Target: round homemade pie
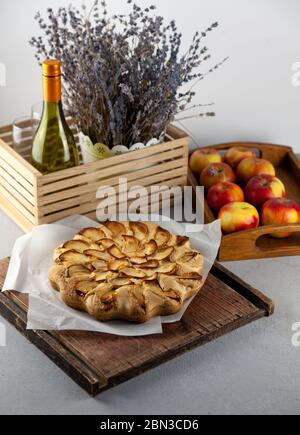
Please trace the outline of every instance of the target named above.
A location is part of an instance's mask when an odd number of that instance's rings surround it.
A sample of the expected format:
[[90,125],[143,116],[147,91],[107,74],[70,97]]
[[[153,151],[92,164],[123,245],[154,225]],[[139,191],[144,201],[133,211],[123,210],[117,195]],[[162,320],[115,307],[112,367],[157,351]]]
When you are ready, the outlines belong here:
[[71,240],[56,249],[54,253],[54,261],[49,273],[50,282],[54,289],[60,292],[62,300],[70,307],[87,312],[97,320],[104,321],[119,319],[142,323],[157,315],[165,316],[176,313],[180,310],[185,300],[193,296],[201,289],[203,282],[201,274],[203,266],[203,255],[191,249],[189,238],[172,234],[155,223],[131,222],[115,222],[109,221],[98,227],[84,229]]

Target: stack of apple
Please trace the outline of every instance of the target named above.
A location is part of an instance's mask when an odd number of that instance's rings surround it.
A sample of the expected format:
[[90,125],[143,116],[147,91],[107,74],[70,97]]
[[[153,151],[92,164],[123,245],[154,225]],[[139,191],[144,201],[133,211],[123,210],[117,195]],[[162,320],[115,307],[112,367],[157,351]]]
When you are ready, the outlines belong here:
[[[275,169],[271,162],[257,157],[256,153],[251,149],[243,147],[233,147],[228,150],[223,158],[222,154],[214,149],[197,149],[190,158],[190,168],[199,179],[200,183],[205,189],[208,204],[212,210],[217,213],[221,222],[223,234],[228,234],[247,229],[256,228],[260,225],[282,225],[300,223],[300,207],[295,201],[286,198],[286,192],[284,184],[277,178]],[[291,235],[285,232],[280,232],[272,236],[279,238],[285,238]]]

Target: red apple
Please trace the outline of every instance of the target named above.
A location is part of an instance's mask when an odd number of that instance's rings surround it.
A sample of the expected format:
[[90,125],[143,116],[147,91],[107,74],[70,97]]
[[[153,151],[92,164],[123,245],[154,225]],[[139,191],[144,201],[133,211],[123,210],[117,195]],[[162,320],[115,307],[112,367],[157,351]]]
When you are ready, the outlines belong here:
[[259,225],[259,214],[255,207],[245,202],[234,202],[226,205],[220,210],[218,217],[221,221],[222,230],[224,234],[229,234],[231,233],[258,227]]
[[260,208],[267,200],[275,198],[284,198],[286,193],[285,192],[285,187],[279,179],[272,175],[262,174],[263,175],[258,175],[250,179],[247,184],[245,190],[246,200],[257,208]]
[[194,151],[190,158],[189,165],[194,174],[199,175],[200,175],[204,168],[210,164],[213,163],[217,163],[222,162],[222,156],[217,150],[213,149],[196,149],[198,150]]
[[235,183],[236,178],[235,174],[231,167],[228,164],[220,162],[222,163],[213,163],[209,165],[202,171],[200,179],[200,184],[208,190],[213,185],[219,182],[227,181]]
[[225,205],[232,202],[244,202],[244,194],[242,189],[236,184],[229,182],[220,182],[215,184],[210,188],[207,196],[207,200],[210,207],[215,210],[219,210]]
[[246,183],[252,178],[257,175],[266,174],[275,176],[275,169],[271,162],[266,160],[252,157],[244,159],[240,162],[237,168],[237,173],[238,179],[242,182]]
[[226,152],[225,157],[225,162],[229,164],[232,168],[236,168],[240,162],[244,159],[251,157],[256,157],[256,153],[252,150],[248,148],[244,147],[232,147]]
[[[295,224],[300,223],[300,208],[299,204],[295,201],[288,199],[271,199],[265,203],[262,209],[261,213],[262,225],[280,225]],[[276,238],[287,238],[291,236],[291,233],[287,232],[279,232],[281,233],[270,234]]]

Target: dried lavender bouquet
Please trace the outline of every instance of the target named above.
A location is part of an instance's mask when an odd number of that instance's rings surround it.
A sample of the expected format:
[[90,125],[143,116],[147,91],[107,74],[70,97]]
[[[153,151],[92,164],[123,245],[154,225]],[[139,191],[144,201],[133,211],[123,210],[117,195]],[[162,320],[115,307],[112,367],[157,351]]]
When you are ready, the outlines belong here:
[[[130,0],[126,1],[131,5],[129,15],[116,15],[109,17],[105,0],[100,2],[96,0],[89,12],[84,4],[81,11],[71,6],[67,9],[60,7],[56,13],[49,7],[46,20],[38,13],[36,18],[45,36],[33,37],[29,43],[35,48],[37,61],[53,57],[60,59],[63,65],[64,97],[68,110],[77,123],[79,130],[89,137],[93,143],[104,143],[110,148],[121,144],[128,147],[138,142],[145,143],[151,139],[160,137],[170,123],[182,112],[185,120],[198,106],[192,105],[195,85],[208,74],[219,67],[224,61],[211,68],[205,73],[199,73],[199,66],[210,58],[207,47],[203,43],[206,35],[219,25],[215,22],[203,32],[195,34],[190,47],[184,55],[180,54],[182,38],[174,21],[166,24],[162,16],[156,16],[154,12],[155,5],[143,9]],[[213,112],[197,113],[197,116],[214,116]]]

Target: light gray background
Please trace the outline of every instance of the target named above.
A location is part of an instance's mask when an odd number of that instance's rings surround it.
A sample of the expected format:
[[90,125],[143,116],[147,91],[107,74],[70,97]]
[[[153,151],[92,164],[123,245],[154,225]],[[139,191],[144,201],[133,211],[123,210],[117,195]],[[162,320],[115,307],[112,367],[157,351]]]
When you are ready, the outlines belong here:
[[[231,263],[225,265],[254,286],[262,290],[275,301],[276,312],[273,317],[260,320],[109,391],[92,400],[61,371],[12,327],[7,324],[7,347],[0,347],[0,413],[7,414],[140,414],[234,414],[300,414],[300,347],[292,347],[292,324],[300,321],[300,265],[298,257]],[[228,54],[232,58],[222,69],[201,84],[197,98],[199,102],[215,101],[218,115],[214,120],[193,121],[188,125],[201,145],[240,139],[266,141],[290,144],[300,151],[300,141],[298,133],[300,88],[293,88],[291,84],[291,65],[300,59],[299,43],[300,39],[299,15],[300,4],[297,0],[281,1],[220,0],[204,1],[195,0],[181,1],[157,0],[159,11],[167,17],[175,17],[188,39],[197,28],[203,28],[212,21],[219,20],[222,25],[211,37],[208,43],[218,60]],[[0,124],[8,123],[15,117],[28,113],[31,103],[40,100],[40,73],[33,60],[32,52],[26,42],[35,31],[32,18],[35,11],[43,5],[59,5],[67,2],[55,0],[44,1],[0,0],[0,62],[5,62],[7,69],[7,88],[0,88]],[[15,239],[23,233],[0,211],[0,257],[9,256]],[[113,0],[113,10],[121,9],[122,0]]]
[[[228,55],[231,59],[220,69],[206,78],[197,88],[196,103],[204,103],[215,102],[216,119],[195,119],[184,123],[195,139],[196,144],[205,145],[228,141],[243,140],[260,141],[291,145],[300,152],[299,116],[300,87],[292,87],[292,65],[300,60],[300,28],[299,24],[300,4],[298,0],[152,0],[138,0],[143,4],[157,4],[159,13],[169,19],[174,18],[183,34],[185,48],[196,30],[203,30],[214,21],[218,21],[220,25],[205,41],[213,56],[212,62],[204,66],[203,72]],[[0,88],[0,124],[11,123],[15,117],[29,114],[31,105],[41,99],[41,74],[34,58],[33,49],[27,44],[31,36],[40,34],[33,17],[38,10],[44,11],[49,5],[54,8],[69,4],[71,0],[0,0],[0,61],[7,66],[7,88]],[[112,13],[125,11],[127,7],[125,0],[108,0]],[[73,0],[74,4],[80,5],[83,0]]]
[[[292,347],[292,324],[300,321],[300,262],[299,257],[230,263],[224,263],[228,268],[257,288],[261,289],[275,301],[276,311],[273,317],[262,319],[195,350],[111,390],[106,392],[95,399],[90,398],[44,355],[17,332],[12,326],[0,319],[7,327],[7,347],[0,347],[0,413],[9,414],[159,414],[300,414],[300,347]],[[16,237],[22,234],[21,230],[0,212],[0,257],[9,256]]]

